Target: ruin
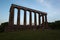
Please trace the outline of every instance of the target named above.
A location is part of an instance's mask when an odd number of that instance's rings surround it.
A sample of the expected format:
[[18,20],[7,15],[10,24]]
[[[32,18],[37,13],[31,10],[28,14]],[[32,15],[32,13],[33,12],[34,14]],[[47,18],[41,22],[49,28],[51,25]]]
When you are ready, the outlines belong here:
[[[39,29],[42,28],[40,29],[48,28],[47,17],[47,13],[46,12],[42,12],[37,10],[31,9],[26,7],[20,6],[13,4],[12,4],[10,8],[9,23],[8,25],[5,29],[5,31],[18,31],[28,29]],[[20,25],[20,10],[24,10],[24,25]],[[17,25],[14,25],[14,10],[15,8],[18,9],[17,18]],[[27,15],[26,11],[29,11],[29,25],[26,25],[26,13]],[[34,14],[34,25],[32,25],[32,11]],[[37,21],[36,12],[38,15],[38,24],[37,26]],[[41,19],[42,19],[42,25],[41,23]],[[42,17],[42,18],[41,18],[41,17]]]

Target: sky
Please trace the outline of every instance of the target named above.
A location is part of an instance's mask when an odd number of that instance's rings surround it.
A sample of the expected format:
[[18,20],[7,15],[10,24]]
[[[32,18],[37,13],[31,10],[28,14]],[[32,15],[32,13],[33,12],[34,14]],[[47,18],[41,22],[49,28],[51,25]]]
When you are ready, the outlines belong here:
[[[14,4],[26,7],[30,8],[44,12],[47,12],[47,16],[48,22],[53,22],[57,20],[60,20],[60,0],[0,0],[0,24],[6,22],[10,21],[9,20],[9,11],[11,4]],[[15,20],[14,22],[16,25],[17,15],[16,17],[17,13],[17,9],[14,10],[15,14],[14,19]],[[23,20],[22,22],[23,18],[23,14],[24,16],[22,9],[21,12],[21,24],[23,24]],[[27,25],[29,22],[29,13],[27,11]],[[34,17],[32,17],[32,19],[33,21],[31,22],[34,22],[34,19],[33,19]],[[34,15],[32,12],[32,16]],[[38,14],[37,13],[37,15],[38,15]],[[38,21],[37,20],[37,22],[38,22]]]

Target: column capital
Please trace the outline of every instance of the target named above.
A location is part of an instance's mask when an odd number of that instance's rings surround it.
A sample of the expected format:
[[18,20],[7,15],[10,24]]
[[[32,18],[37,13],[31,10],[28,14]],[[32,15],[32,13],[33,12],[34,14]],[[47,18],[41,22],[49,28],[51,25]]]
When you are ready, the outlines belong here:
[[17,8],[18,9],[20,9],[19,5]]
[[17,9],[20,10],[20,8]]
[[45,15],[47,15],[46,13]]
[[30,11],[29,11],[30,13],[32,12]]
[[26,11],[28,10],[24,9],[22,10]]
[[41,15],[44,16],[44,14]]
[[36,13],[35,11],[34,13]]

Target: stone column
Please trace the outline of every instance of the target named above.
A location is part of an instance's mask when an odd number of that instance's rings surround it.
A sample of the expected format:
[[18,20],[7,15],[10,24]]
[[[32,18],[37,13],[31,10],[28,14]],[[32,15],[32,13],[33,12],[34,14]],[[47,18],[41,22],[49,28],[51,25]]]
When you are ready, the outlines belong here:
[[26,26],[26,10],[24,10],[24,26]]
[[34,24],[36,27],[37,23],[36,13],[34,11]]
[[20,9],[18,9],[17,20],[17,26],[21,25],[20,24]]
[[45,25],[44,24],[44,15],[42,15],[42,26],[43,30]]
[[29,23],[30,27],[32,24],[32,14],[30,10],[30,14]]
[[41,25],[41,17],[40,19],[41,15],[39,14],[38,16],[39,26]]
[[10,9],[9,21],[9,26],[13,26],[14,24],[14,9],[12,5]]
[[47,13],[45,16],[45,20],[46,24],[45,22],[46,28],[48,28],[47,17]]

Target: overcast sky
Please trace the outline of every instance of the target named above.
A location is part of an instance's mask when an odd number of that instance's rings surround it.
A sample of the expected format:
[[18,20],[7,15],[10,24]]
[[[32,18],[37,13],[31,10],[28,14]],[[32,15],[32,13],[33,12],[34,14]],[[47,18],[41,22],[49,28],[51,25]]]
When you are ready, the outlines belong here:
[[[60,20],[60,0],[0,0],[0,24],[4,22],[7,22],[9,19],[9,11],[11,4],[14,4],[27,7],[30,8],[41,11],[46,12],[47,12],[48,16],[48,22],[54,22],[52,21]],[[16,24],[16,20],[17,16],[16,18],[17,13],[17,9],[15,9],[15,18],[14,19]],[[21,24],[23,24],[22,17],[23,19],[23,10],[21,13]],[[29,22],[28,18],[29,12],[27,15],[27,24],[29,23],[28,20]],[[33,20],[33,17],[32,18]]]

